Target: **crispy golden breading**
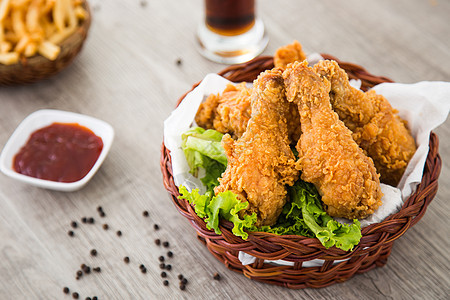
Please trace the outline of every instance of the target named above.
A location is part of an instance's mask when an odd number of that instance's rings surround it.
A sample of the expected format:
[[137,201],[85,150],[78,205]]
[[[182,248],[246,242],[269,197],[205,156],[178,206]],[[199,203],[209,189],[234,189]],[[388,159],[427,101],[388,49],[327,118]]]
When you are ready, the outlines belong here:
[[221,94],[211,94],[200,106],[195,118],[196,123],[200,126],[207,129],[214,129],[222,133],[228,133],[235,137],[240,137],[244,133],[251,114],[251,88],[247,88],[245,81],[237,85],[229,84]]
[[279,48],[275,53],[274,58],[274,66],[280,68],[285,69],[288,64],[297,61],[301,62],[302,61],[306,59],[306,56],[302,49],[302,48],[301,44],[297,41],[292,42],[294,43]]
[[[207,98],[200,106],[194,119],[198,125],[206,129],[214,129],[222,133],[228,133],[234,138],[240,138],[245,131],[251,115],[251,95],[252,89],[247,87],[245,81],[236,85],[228,84],[224,91],[220,94],[210,94]],[[289,111],[287,115],[289,136],[291,143],[296,143],[300,136],[300,128],[298,111],[296,105],[289,104]]]
[[286,100],[281,70],[274,69],[260,74],[255,82],[252,94],[251,109],[252,113],[245,132],[240,139],[233,140],[229,135],[225,135],[222,141],[228,160],[227,168],[220,179],[220,185],[215,188],[215,194],[229,190],[235,193],[241,201],[249,201],[249,206],[246,212],[250,214],[254,212],[258,215],[256,226],[273,225],[276,221],[286,201],[287,195],[286,185],[292,185],[299,176],[295,166],[295,158],[289,146],[288,131],[286,117],[289,112],[289,104]]
[[380,187],[379,177],[377,173],[372,160],[364,154],[362,150],[352,138],[352,133],[344,124],[333,110],[330,103],[330,82],[319,77],[306,63],[295,62],[284,71],[283,76],[285,82],[287,99],[297,104],[300,114],[302,134],[296,148],[299,153],[298,166],[302,173],[301,177],[304,181],[314,183],[322,197],[324,208],[330,216],[351,218],[363,218],[373,213],[381,204],[382,193]]
[[381,182],[395,186],[399,183],[409,161],[412,157],[416,150],[415,142],[404,120],[399,117],[396,110],[392,108],[388,101],[381,95],[376,94],[374,91],[363,92],[350,86],[347,74],[335,61],[324,60],[318,63],[313,67],[314,71],[331,82],[330,100],[334,110],[337,112],[340,118],[353,133],[353,138],[358,144],[373,160],[377,170],[380,175]]

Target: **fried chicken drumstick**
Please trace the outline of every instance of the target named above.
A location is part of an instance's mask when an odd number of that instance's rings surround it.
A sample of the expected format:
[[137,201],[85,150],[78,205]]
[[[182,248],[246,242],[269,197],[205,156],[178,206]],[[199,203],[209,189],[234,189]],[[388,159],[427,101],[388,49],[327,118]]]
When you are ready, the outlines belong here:
[[295,166],[295,158],[289,146],[288,132],[286,116],[289,112],[289,105],[285,97],[285,92],[281,70],[275,69],[261,73],[254,83],[251,104],[251,116],[243,136],[235,141],[229,135],[225,135],[222,141],[228,160],[227,168],[220,179],[220,185],[215,188],[215,194],[229,190],[235,193],[240,200],[249,202],[247,213],[251,214],[255,212],[258,216],[256,226],[273,225],[276,221],[286,201],[287,192],[286,185],[293,185],[298,176],[298,172]]
[[330,216],[350,218],[363,218],[373,213],[381,204],[382,193],[380,187],[379,177],[377,173],[372,160],[364,154],[362,150],[352,138],[352,133],[344,124],[333,110],[330,103],[330,82],[319,77],[306,63],[295,62],[287,67],[283,74],[286,89],[287,100],[298,104],[302,134],[296,147],[299,153],[298,167],[302,172],[302,179],[315,185],[322,197],[324,208]]
[[398,184],[409,162],[416,150],[415,142],[405,122],[398,115],[396,110],[392,108],[387,99],[371,90],[365,93],[357,89],[350,86],[347,74],[335,61],[324,60],[319,62],[313,67],[314,71],[324,78],[331,82],[330,100],[333,108],[345,124],[353,133],[353,138],[358,144],[373,160],[380,177],[381,182],[395,186]]

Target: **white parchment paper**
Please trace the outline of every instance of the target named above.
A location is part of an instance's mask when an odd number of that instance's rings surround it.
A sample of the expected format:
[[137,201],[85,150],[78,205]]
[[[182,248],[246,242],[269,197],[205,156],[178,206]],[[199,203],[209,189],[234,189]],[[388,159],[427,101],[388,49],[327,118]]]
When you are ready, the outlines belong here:
[[[436,128],[446,120],[450,107],[450,82],[434,82],[426,81],[413,84],[385,83],[378,85],[373,88],[377,93],[386,97],[393,107],[399,111],[399,115],[408,122],[409,127],[417,145],[417,150],[410,162],[398,186],[394,187],[382,184],[381,188],[384,195],[382,199],[383,204],[373,215],[361,221],[361,226],[364,227],[381,221],[401,208],[404,199],[406,199],[414,192],[417,185],[421,180],[428,151],[429,136],[431,131]],[[184,185],[190,188],[199,188],[204,191],[204,187],[199,180],[191,175],[181,147],[181,134],[194,124],[195,115],[201,102],[211,93],[221,93],[230,82],[217,74],[208,74],[203,80],[199,86],[189,93],[181,103],[164,122],[164,144],[171,152],[174,181],[177,186]],[[321,58],[316,53],[307,57],[311,65]],[[246,264],[255,260],[242,253],[242,262]],[[353,82],[352,85],[357,86],[359,82]],[[318,262],[312,262],[313,266]],[[280,262],[285,264],[290,262]]]

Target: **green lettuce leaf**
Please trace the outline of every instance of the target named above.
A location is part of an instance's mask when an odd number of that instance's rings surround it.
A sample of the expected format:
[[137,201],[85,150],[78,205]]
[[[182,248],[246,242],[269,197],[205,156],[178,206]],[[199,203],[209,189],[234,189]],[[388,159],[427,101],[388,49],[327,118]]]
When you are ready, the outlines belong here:
[[243,230],[247,229],[255,229],[256,215],[257,214],[245,215],[242,220],[239,216],[239,212],[246,209],[248,206],[248,202],[242,202],[237,199],[235,194],[230,191],[220,193],[216,196],[212,196],[212,193],[207,193],[203,195],[199,194],[198,189],[194,189],[190,193],[183,185],[179,187],[180,194],[179,199],[186,199],[189,203],[194,205],[195,212],[200,217],[205,218],[206,225],[208,229],[214,229],[215,233],[221,234],[221,230],[219,228],[220,219],[228,220],[234,224],[232,231],[234,235],[242,237],[244,239],[248,239],[248,233]]
[[183,150],[191,172],[194,176],[198,177],[199,168],[203,168],[205,171],[205,175],[200,179],[206,187],[208,191],[211,191],[219,184],[218,179],[225,170],[227,163],[227,157],[221,144],[221,140],[224,134],[214,130],[206,130],[200,127],[194,127],[182,134],[182,142],[181,146]]

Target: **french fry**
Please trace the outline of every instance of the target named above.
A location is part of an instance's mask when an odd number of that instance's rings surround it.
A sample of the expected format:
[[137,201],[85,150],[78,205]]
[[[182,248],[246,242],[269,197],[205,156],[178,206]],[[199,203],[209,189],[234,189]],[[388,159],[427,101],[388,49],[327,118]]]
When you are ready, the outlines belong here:
[[65,22],[64,21],[65,17],[64,6],[63,0],[55,0],[55,2],[53,10],[53,20],[56,27],[59,31],[63,30],[65,26]]
[[68,27],[62,31],[58,32],[55,33],[48,38],[49,41],[55,44],[59,44],[60,43],[76,31],[76,27]]
[[76,6],[74,10],[75,12],[76,17],[81,20],[82,20],[86,19],[87,15],[87,11],[81,6],[79,5],[77,6]]
[[52,61],[56,59],[60,52],[60,47],[57,45],[48,41],[44,41],[39,45],[38,50],[39,54],[40,54],[50,60],[52,60]]
[[18,62],[19,58],[19,54],[16,52],[7,52],[9,53],[4,53],[0,54],[0,63],[4,64],[5,65],[10,65],[15,64]]
[[28,32],[34,32],[38,30],[40,26],[39,22],[40,14],[40,8],[42,5],[43,0],[33,0],[30,5],[26,14],[25,21]]
[[12,44],[9,42],[3,41],[1,42],[0,43],[0,53],[4,54],[5,53],[9,52],[12,48]]
[[0,22],[4,20],[9,10],[10,4],[10,0],[2,0],[0,3]]
[[37,44],[33,42],[30,43],[29,42],[25,48],[23,53],[25,57],[29,57],[34,56],[37,52],[37,48],[38,50]]
[[19,9],[15,9],[17,10],[13,10],[11,14],[12,22],[12,26],[15,33],[20,37],[26,34],[26,28],[23,19],[23,10]]
[[22,53],[25,49],[30,40],[29,36],[28,35],[24,35],[19,41],[16,45],[14,49],[14,51],[18,53]]

